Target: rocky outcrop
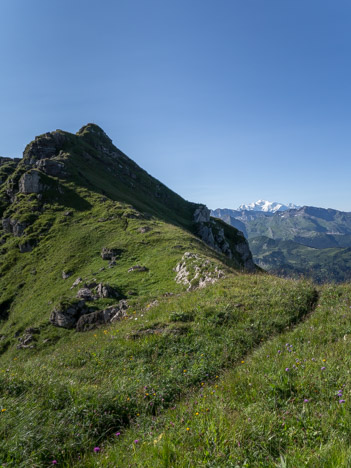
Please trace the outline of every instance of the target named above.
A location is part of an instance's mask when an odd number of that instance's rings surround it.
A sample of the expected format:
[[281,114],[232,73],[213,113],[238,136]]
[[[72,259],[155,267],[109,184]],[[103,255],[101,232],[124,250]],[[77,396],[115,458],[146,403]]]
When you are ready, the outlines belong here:
[[116,249],[104,247],[101,252],[101,256],[103,260],[111,260],[111,261],[115,260],[118,255],[120,254],[120,250],[118,249]]
[[55,326],[70,329],[75,327],[77,322],[82,315],[83,315],[93,311],[87,307],[84,300],[62,301],[55,307],[51,313],[50,318],[50,322]]
[[85,301],[89,301],[93,300],[93,295],[91,289],[90,289],[86,287],[78,290],[76,297]]
[[186,285],[188,291],[203,288],[210,284],[214,283],[225,276],[224,272],[219,267],[219,265],[197,254],[186,252],[175,268],[176,273],[175,282]]
[[67,175],[66,171],[65,170],[65,166],[63,162],[55,159],[42,159],[36,162],[36,167],[48,175],[56,177],[63,177]]
[[121,300],[118,305],[112,306],[100,311],[98,311],[85,315],[81,316],[78,321],[76,327],[76,332],[82,332],[91,330],[95,328],[100,325],[104,325],[110,323],[120,320],[126,316],[128,305],[126,301]]
[[235,241],[226,238],[224,228],[219,223],[221,222],[210,218],[210,211],[205,205],[200,205],[195,211],[193,216],[195,223],[196,234],[208,245],[217,251],[222,253],[228,257],[228,258],[237,260],[239,265],[243,266],[247,271],[254,271],[256,267],[253,261],[249,246],[242,233],[234,228],[232,228],[235,235]]
[[148,271],[148,268],[144,266],[139,265],[136,265],[132,266],[132,267],[128,269],[128,273],[137,271],[140,272],[144,272]]
[[236,244],[235,248],[236,250],[240,255],[244,263],[245,268],[249,271],[254,271],[256,270],[256,266],[253,260],[251,251],[250,250],[249,246],[246,240],[243,235],[243,242],[241,243]]
[[36,245],[37,245],[37,241],[34,239],[30,239],[23,242],[18,245],[20,252],[23,253],[31,252]]
[[18,338],[19,344],[17,345],[17,349],[21,349],[34,348],[35,336],[36,335],[40,333],[40,330],[37,328],[31,328],[33,327],[26,329],[24,333],[21,337]]
[[38,161],[44,159],[52,158],[59,153],[65,142],[67,142],[68,136],[65,132],[57,131],[46,133],[42,135],[35,137],[35,140],[28,144],[24,152],[23,157],[23,161],[25,165],[29,166],[33,166]]
[[195,211],[193,216],[195,223],[206,223],[210,221],[210,210],[204,205],[199,205],[197,209]]
[[9,218],[3,218],[2,221],[2,225],[3,229],[6,233],[10,233],[14,235],[15,237],[19,237],[21,236],[28,225],[26,222],[21,222],[17,220]]
[[118,298],[119,296],[119,294],[114,288],[107,284],[99,283],[96,288],[96,294],[98,298]]
[[28,172],[24,174],[23,174],[19,181],[19,192],[22,193],[26,194],[37,193],[41,193],[43,190],[44,186],[41,182],[40,173],[36,170],[32,170]]

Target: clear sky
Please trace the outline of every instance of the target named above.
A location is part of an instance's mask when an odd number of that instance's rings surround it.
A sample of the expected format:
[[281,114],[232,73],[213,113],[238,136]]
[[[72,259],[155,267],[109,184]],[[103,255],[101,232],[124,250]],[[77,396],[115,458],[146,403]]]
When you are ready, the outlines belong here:
[[74,133],[87,122],[95,122],[107,132],[117,146],[146,170],[188,200],[205,203],[211,208],[231,208],[260,199],[351,210],[351,2],[346,0],[29,0],[0,0],[0,155],[18,157],[35,135],[60,128]]

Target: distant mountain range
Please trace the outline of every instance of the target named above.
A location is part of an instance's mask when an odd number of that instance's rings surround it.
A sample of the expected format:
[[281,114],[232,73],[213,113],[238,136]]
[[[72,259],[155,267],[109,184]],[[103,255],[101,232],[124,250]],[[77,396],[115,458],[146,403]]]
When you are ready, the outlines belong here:
[[[268,271],[286,276],[294,276],[303,274],[311,277],[318,282],[333,281],[339,282],[351,279],[351,213],[328,209],[306,206],[294,208],[285,208],[293,205],[284,205],[274,202],[266,202],[261,200],[249,205],[241,205],[238,210],[222,209],[213,210],[211,214],[242,231],[248,240],[256,263]],[[250,206],[250,209],[240,209],[245,206]]]

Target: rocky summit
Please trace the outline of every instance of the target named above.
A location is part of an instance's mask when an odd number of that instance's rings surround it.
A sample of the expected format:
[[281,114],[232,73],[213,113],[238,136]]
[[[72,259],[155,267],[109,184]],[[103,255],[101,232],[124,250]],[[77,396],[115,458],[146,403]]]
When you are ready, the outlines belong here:
[[[210,216],[210,210],[205,206],[188,202],[151,176],[113,145],[112,141],[101,128],[94,124],[87,124],[74,134],[58,130],[38,136],[26,146],[21,160],[1,158],[0,208],[1,212],[1,271],[2,293],[0,301],[1,317],[7,320],[0,322],[3,334],[2,345],[4,349],[12,346],[14,334],[24,326],[53,327],[83,331],[124,318],[124,313],[129,307],[128,300],[144,296],[156,283],[159,292],[187,287],[193,289],[216,281],[223,275],[224,268],[253,272],[257,270],[247,243],[241,232]],[[196,266],[195,273],[187,271],[179,281],[179,266],[186,253],[192,258],[201,258],[201,268]],[[191,282],[185,279],[189,274],[193,276]],[[215,274],[206,270],[206,266],[214,270]],[[176,238],[182,239],[177,245]]]

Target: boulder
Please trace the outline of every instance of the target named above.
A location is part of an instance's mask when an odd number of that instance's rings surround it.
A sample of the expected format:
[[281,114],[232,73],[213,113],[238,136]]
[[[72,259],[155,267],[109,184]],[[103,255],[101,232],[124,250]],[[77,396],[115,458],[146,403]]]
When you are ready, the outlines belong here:
[[111,249],[104,247],[101,252],[101,256],[103,260],[114,260],[117,255],[119,254],[119,250],[117,249]]
[[83,278],[79,277],[73,282],[71,289],[72,289],[77,286],[81,283],[82,283],[82,279]]
[[93,297],[91,289],[87,288],[82,288],[80,289],[79,289],[76,296],[78,299],[82,299],[86,301],[89,301],[93,299]]
[[126,310],[128,309],[128,305],[126,301],[121,300],[118,305],[112,306],[105,309],[101,311],[98,311],[81,316],[78,321],[76,327],[76,332],[82,332],[91,330],[95,328],[100,325],[105,325],[105,324],[120,320],[126,316]]
[[25,330],[23,335],[18,339],[19,343],[17,346],[18,349],[34,348],[34,345],[32,344],[35,339],[34,335],[39,334],[40,330],[32,327]]
[[135,265],[128,269],[128,273],[131,272],[137,271],[142,272],[148,271],[148,268],[144,266],[139,265]]
[[68,279],[72,274],[70,271],[62,271],[62,279]]
[[50,321],[54,326],[61,327],[69,329],[74,328],[80,316],[91,311],[87,308],[84,300],[78,301],[72,301],[62,301],[55,307],[51,313],[50,317]]
[[119,293],[112,287],[107,284],[99,283],[96,288],[96,293],[99,298],[117,298],[119,297]]

